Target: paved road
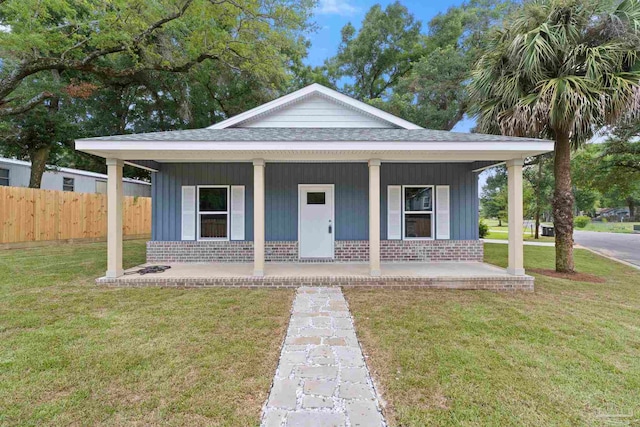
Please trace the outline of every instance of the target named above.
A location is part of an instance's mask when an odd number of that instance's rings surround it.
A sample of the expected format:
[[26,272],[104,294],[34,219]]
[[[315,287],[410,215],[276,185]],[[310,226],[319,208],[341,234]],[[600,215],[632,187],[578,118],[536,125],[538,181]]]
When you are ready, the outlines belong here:
[[576,230],[574,233],[574,239],[575,243],[604,254],[636,265],[640,267],[640,234],[630,234],[580,231]]

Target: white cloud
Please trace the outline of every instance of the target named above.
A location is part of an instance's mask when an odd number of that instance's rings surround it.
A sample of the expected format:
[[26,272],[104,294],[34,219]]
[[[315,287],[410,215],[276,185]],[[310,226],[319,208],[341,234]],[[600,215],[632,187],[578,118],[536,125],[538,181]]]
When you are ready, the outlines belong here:
[[352,15],[357,12],[357,8],[350,4],[349,5],[349,0],[320,0],[318,5],[317,12],[319,14],[335,14],[343,16],[348,16]]

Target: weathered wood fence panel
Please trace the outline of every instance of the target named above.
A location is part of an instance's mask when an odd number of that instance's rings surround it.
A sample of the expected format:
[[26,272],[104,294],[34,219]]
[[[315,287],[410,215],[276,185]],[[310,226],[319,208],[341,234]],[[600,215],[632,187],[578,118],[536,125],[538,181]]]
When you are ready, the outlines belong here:
[[[101,194],[81,193],[0,186],[0,244],[53,241],[75,239],[99,239],[107,236],[107,195]],[[123,231],[125,236],[143,236],[151,234],[151,198],[125,196],[123,203]]]

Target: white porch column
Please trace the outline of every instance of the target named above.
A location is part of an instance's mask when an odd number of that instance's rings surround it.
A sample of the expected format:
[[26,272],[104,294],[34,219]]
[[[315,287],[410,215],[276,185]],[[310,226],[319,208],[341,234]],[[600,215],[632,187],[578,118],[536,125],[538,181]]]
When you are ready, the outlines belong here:
[[508,264],[507,273],[514,275],[525,275],[523,264],[523,180],[522,175],[523,163],[523,159],[514,159],[506,162],[508,173]]
[[380,258],[380,168],[381,160],[373,159],[369,161],[369,247],[370,269],[370,276],[377,277],[381,275]]
[[123,275],[122,249],[123,235],[122,209],[123,201],[123,161],[118,159],[106,159],[108,172],[107,195],[107,208],[108,212],[107,231],[107,265],[106,278],[116,278]]
[[254,169],[254,254],[254,276],[264,276],[265,240],[265,179],[264,174],[265,162],[261,159],[257,159],[253,161]]

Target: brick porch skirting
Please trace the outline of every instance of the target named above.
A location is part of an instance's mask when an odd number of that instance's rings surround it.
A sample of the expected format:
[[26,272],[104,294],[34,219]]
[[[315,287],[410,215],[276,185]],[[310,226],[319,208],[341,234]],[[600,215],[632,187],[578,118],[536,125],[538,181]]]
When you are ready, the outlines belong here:
[[[148,241],[147,246],[147,263],[173,262],[253,262],[253,242],[247,241]],[[395,240],[382,240],[381,245],[381,261],[392,262],[402,262],[413,261],[417,262],[440,261],[483,261],[483,243],[478,240],[415,240],[411,241]],[[298,260],[298,241],[267,241],[265,245],[265,261],[270,262],[325,262],[328,260]],[[369,255],[369,242],[364,240],[337,240],[335,244],[335,257],[333,262],[367,262]]]
[[395,276],[374,278],[366,276],[334,277],[267,277],[169,278],[142,276],[126,276],[112,279],[102,277],[95,281],[99,285],[121,287],[156,287],[179,288],[203,288],[214,287],[237,288],[294,288],[305,286],[375,288],[414,289],[422,288],[435,289],[510,291],[517,291],[534,292],[534,278],[530,276],[462,277],[409,277]]

